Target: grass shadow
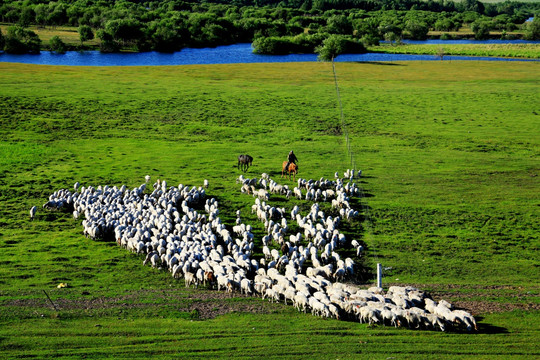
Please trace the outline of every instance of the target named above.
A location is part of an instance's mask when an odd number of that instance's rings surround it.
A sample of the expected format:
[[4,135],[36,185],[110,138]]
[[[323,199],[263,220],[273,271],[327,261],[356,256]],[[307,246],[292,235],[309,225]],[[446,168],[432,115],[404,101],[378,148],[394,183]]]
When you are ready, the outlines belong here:
[[404,64],[400,64],[389,62],[370,61],[356,61],[353,63],[361,64],[376,65],[395,66],[407,66]]
[[476,316],[475,319],[477,323],[478,331],[478,333],[485,334],[505,334],[509,333],[508,329],[504,328],[505,327],[496,326],[491,324],[481,323],[482,319],[484,318],[480,316]]
[[288,203],[289,201],[288,199],[281,197],[271,197],[271,199],[273,202],[284,203]]
[[[273,170],[271,171],[267,171],[268,175],[271,177],[275,177],[279,176],[280,179],[281,177],[281,170],[276,170],[278,171]],[[282,178],[285,179],[285,178],[286,177]]]

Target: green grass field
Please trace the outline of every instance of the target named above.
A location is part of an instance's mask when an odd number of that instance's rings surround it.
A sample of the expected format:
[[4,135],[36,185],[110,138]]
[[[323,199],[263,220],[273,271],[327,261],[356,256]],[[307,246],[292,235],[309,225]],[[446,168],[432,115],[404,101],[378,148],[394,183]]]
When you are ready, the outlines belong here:
[[[248,210],[254,199],[239,192],[235,157],[242,152],[254,156],[254,165],[245,176],[258,178],[263,171],[279,181],[280,165],[292,148],[300,160],[300,176],[310,179],[329,178],[350,166],[342,131],[331,65],[327,63],[267,64],[160,67],[58,67],[0,63],[0,295],[0,351],[2,357],[139,358],[151,356],[189,358],[426,358],[539,358],[538,341],[539,192],[540,108],[538,101],[539,65],[533,62],[446,62],[336,63],[345,120],[357,166],[362,169],[366,221],[354,222],[345,229],[348,235],[367,243],[364,265],[371,271],[377,261],[387,268],[383,284],[413,284],[470,311],[481,321],[479,334],[426,332],[362,325],[304,315],[285,305],[205,290],[185,289],[183,281],[175,281],[168,273],[141,266],[142,259],[111,243],[84,238],[81,225],[68,214],[41,210],[51,192],[79,181],[84,185],[141,185],[146,174],[175,183],[201,186],[204,178],[210,181],[209,195],[219,199],[221,220],[231,226],[238,208],[260,236],[263,227]],[[29,221],[28,211],[33,204],[39,207],[36,221]],[[58,308],[55,312],[44,293],[44,289]],[[70,288],[56,289],[59,282],[68,282]],[[279,206],[293,207],[278,197]]]
[[[42,45],[44,45],[48,48],[49,41],[53,36],[57,36],[67,45],[71,47],[76,48],[81,45],[80,38],[77,27],[68,26],[50,27],[40,27],[33,25],[28,27],[28,29],[34,31],[38,35],[42,42]],[[99,39],[95,39],[84,42],[85,47],[93,48],[97,49],[99,45],[100,41]],[[0,30],[5,36],[9,26],[13,26],[13,24],[5,23],[0,23]]]
[[521,58],[540,59],[540,44],[457,44],[431,45],[401,44],[397,46],[389,44],[382,44],[380,46],[370,47],[368,50],[372,52],[398,53],[409,54],[426,54],[436,56],[442,52],[445,56],[451,55],[472,56],[504,57],[513,58]]

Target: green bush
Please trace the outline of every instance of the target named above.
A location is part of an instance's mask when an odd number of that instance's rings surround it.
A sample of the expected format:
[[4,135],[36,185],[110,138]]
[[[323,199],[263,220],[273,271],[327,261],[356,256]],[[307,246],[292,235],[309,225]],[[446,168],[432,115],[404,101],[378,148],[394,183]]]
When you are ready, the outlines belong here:
[[278,55],[288,54],[294,51],[294,47],[292,42],[290,39],[283,37],[260,37],[255,39],[252,45],[254,49],[254,52],[259,54]]
[[451,35],[447,33],[443,33],[442,35],[441,33],[440,40],[451,40],[452,38],[452,36]]
[[81,25],[80,27],[79,25],[78,32],[80,37],[81,45],[86,41],[88,41],[94,39],[94,34],[91,27],[87,25]]
[[255,53],[270,55],[281,55],[295,53],[313,53],[317,46],[321,45],[326,35],[324,34],[318,33],[313,35],[306,34],[302,34],[295,36],[273,37],[260,37],[254,40],[252,44]]
[[374,35],[370,34],[366,34],[360,38],[360,41],[365,47],[370,46],[378,46],[380,41],[380,38]]
[[58,37],[60,36],[54,36],[50,39],[49,44],[50,50],[59,54],[64,54],[66,51],[66,44]]
[[532,22],[528,23],[526,29],[525,38],[529,40],[540,40],[540,20],[538,16],[535,16]]
[[116,41],[114,39],[112,35],[106,31],[104,30],[99,30],[97,33],[98,38],[101,40],[100,45],[100,51],[106,53],[119,51],[120,47],[120,44]]
[[429,28],[424,22],[413,20],[409,20],[406,24],[404,29],[404,33],[407,38],[415,40],[423,40],[427,39]]
[[477,20],[471,24],[471,30],[473,31],[476,40],[484,40],[489,38],[489,33],[491,29],[491,25],[488,21]]
[[356,40],[351,37],[340,35],[336,35],[331,35],[323,41],[322,45],[318,46],[315,51],[318,55],[318,59],[321,61],[333,61],[334,58],[341,54],[348,53],[365,53],[366,49],[363,44]]
[[12,26],[8,28],[7,34],[5,38],[4,51],[8,53],[20,54],[29,53],[40,53],[40,49],[41,41],[37,35],[33,31],[23,28],[19,26]]

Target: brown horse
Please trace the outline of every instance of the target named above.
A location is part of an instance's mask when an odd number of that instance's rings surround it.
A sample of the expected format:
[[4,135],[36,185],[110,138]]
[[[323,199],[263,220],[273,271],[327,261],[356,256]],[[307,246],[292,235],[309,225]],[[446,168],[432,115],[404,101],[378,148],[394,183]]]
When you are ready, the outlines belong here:
[[291,180],[291,173],[293,176],[293,180],[295,180],[295,175],[297,174],[298,170],[298,165],[293,163],[290,163],[287,170],[286,168],[285,168],[287,164],[287,161],[284,161],[282,165],[282,179],[286,171],[287,173],[288,171],[289,180]]
[[240,169],[240,166],[245,173],[252,164],[253,158],[249,155],[239,155],[238,158],[238,169]]

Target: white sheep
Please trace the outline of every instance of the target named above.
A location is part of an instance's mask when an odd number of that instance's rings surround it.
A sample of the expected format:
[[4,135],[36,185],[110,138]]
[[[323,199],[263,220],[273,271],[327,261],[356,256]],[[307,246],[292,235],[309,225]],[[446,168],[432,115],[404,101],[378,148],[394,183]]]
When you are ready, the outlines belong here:
[[[103,186],[82,188],[74,194],[64,188],[52,194],[46,207],[52,210],[66,208],[73,211],[74,217],[83,217],[84,234],[92,238],[112,238],[121,246],[133,252],[147,254],[143,264],[166,269],[176,278],[184,274],[187,287],[206,282],[208,273],[217,281],[218,289],[231,292],[237,289],[249,295],[260,294],[273,301],[292,301],[300,312],[310,309],[315,315],[339,318],[358,319],[363,322],[384,323],[395,326],[408,324],[412,328],[426,327],[444,330],[450,325],[476,329],[473,315],[455,309],[448,303],[437,304],[415,288],[390,288],[386,297],[378,290],[370,291],[339,283],[333,283],[327,279],[343,280],[345,276],[354,274],[354,261],[349,258],[342,260],[338,249],[346,244],[345,236],[337,228],[351,210],[348,198],[357,191],[354,183],[343,184],[342,180],[330,181],[321,178],[317,181],[298,179],[298,190],[304,189],[318,199],[329,199],[333,191],[342,216],[325,217],[322,206],[314,202],[307,216],[301,216],[297,205],[291,212],[291,220],[298,224],[287,223],[285,210],[265,203],[269,199],[257,197],[253,208],[268,234],[262,239],[264,256],[271,261],[266,267],[266,259],[253,259],[252,254],[261,250],[254,243],[251,225],[243,224],[237,211],[238,220],[232,234],[220,220],[217,200],[207,198],[203,187],[191,187],[182,185],[167,187],[167,182],[158,180],[151,194],[145,194],[146,183],[132,189]],[[283,194],[289,189],[263,176],[273,193]],[[241,178],[242,185],[259,194],[257,179]],[[282,246],[283,256],[275,248],[271,251],[268,247],[272,239]],[[363,252],[360,243],[354,239],[351,243],[358,256]],[[311,259],[314,266],[303,272],[305,259]],[[285,240],[289,227],[298,231],[296,235],[291,235]],[[302,245],[302,234],[309,243]],[[198,211],[204,206],[204,213]],[[425,306],[426,311],[417,307]]]
[[247,295],[252,295],[253,293],[253,281],[245,278],[243,279],[242,279],[240,283],[241,293],[245,293]]
[[34,220],[37,209],[37,207],[36,206],[32,206],[29,212],[30,216],[30,219],[33,220]]
[[187,288],[191,286],[191,285],[195,285],[197,287],[198,284],[197,279],[194,273],[187,271],[189,272],[184,273],[185,283],[185,287]]

